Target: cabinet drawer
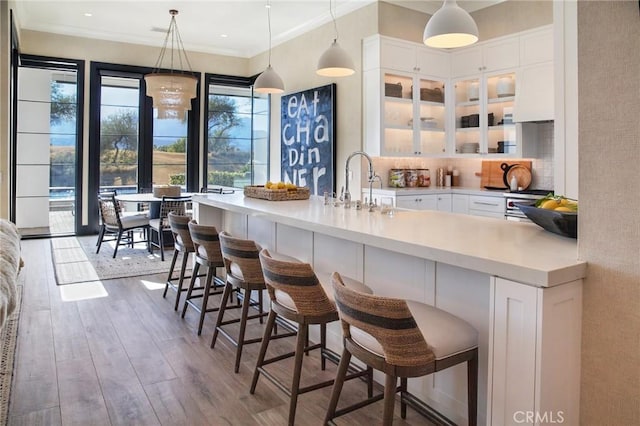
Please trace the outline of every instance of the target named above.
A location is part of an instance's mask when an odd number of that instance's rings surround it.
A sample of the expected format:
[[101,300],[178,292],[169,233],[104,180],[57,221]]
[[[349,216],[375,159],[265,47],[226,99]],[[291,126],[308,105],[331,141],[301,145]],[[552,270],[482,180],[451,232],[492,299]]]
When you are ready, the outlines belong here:
[[505,202],[504,198],[500,197],[477,196],[471,195],[469,198],[469,210],[471,211],[475,210],[478,211],[498,213],[502,215],[504,214],[505,206]]

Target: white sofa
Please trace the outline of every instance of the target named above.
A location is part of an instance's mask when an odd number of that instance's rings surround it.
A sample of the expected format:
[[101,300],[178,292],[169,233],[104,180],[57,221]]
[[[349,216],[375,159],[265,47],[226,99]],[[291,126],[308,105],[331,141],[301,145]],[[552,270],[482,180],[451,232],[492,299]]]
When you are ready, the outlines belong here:
[[22,261],[20,257],[20,235],[15,225],[8,221],[0,218],[0,330],[3,326],[7,318],[14,310],[16,306],[16,286],[20,269],[22,265]]

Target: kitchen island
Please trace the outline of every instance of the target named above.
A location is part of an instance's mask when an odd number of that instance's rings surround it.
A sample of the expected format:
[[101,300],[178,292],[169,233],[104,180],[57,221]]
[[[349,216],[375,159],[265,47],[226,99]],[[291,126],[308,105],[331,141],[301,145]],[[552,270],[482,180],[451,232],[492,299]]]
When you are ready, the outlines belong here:
[[[273,202],[245,197],[239,194],[204,194],[193,196],[195,218],[202,224],[212,224],[237,236],[257,240],[262,246],[310,262],[320,277],[335,271],[363,281],[378,294],[416,300],[437,306],[466,320],[479,331],[479,373],[478,424],[520,424],[529,413],[563,418],[566,424],[578,424],[582,280],[586,273],[586,263],[577,260],[576,241],[548,233],[535,225],[434,211],[396,211],[393,216],[323,204],[323,200],[317,197],[302,201]],[[466,368],[461,365],[410,383],[410,389],[458,423],[466,423]],[[336,325],[329,332],[329,344],[338,350],[341,345],[340,328]]]

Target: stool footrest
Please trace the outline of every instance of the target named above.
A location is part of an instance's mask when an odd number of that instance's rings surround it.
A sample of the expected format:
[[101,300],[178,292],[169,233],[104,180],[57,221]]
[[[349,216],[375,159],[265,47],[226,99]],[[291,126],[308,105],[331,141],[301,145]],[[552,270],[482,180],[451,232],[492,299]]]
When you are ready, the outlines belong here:
[[437,425],[455,426],[456,424],[445,416],[409,392],[401,392],[400,398],[401,402],[405,403],[433,423]]

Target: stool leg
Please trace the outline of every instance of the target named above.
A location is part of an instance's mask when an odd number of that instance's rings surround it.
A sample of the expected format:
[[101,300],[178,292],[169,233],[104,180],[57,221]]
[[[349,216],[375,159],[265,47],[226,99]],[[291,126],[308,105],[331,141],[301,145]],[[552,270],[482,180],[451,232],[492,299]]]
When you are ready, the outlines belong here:
[[275,311],[271,310],[269,313],[258,357],[255,368],[251,386],[250,390],[250,394],[254,394],[260,372],[259,369],[263,366],[264,360],[267,350],[269,344],[270,338],[275,322],[277,315]]
[[338,402],[344,383],[351,357],[351,353],[344,347],[341,357],[332,391],[330,402],[327,411],[324,422],[325,425],[334,418]]
[[214,348],[222,321],[223,321],[224,314],[226,310],[227,303],[230,294],[233,290],[233,286],[227,282],[223,293],[220,306],[217,317],[216,324],[215,328],[210,347]]
[[474,357],[467,362],[468,386],[468,422],[469,426],[477,426],[477,395],[478,373],[478,355],[476,350]]
[[184,318],[188,305],[188,301],[190,300],[198,273],[200,265],[200,264],[196,262],[193,269],[192,274],[192,275],[187,293],[184,303],[182,312],[181,317]]
[[176,298],[174,307],[174,311],[177,311],[179,304],[181,294],[183,290],[183,284],[185,276],[188,259],[188,252],[183,253],[183,257],[181,266],[180,275],[177,287]]
[[385,378],[384,401],[383,426],[391,426],[393,421],[393,417],[395,400],[396,389],[397,383],[397,377],[390,374],[386,374]]
[[373,368],[368,366],[367,367],[367,394],[368,398],[372,398],[373,396],[373,382],[374,384],[373,375]]
[[[402,397],[401,400],[401,418],[406,420],[406,416],[407,406],[406,402],[403,402]],[[402,379],[401,377],[401,394],[405,394],[407,391],[407,385],[408,379],[403,377]]]
[[323,355],[322,357],[322,353],[326,348],[326,324],[321,324],[320,327],[321,352],[321,369],[323,372],[326,368],[326,359]]
[[295,422],[295,417],[299,392],[299,388],[301,375],[303,357],[304,355],[306,342],[308,341],[308,324],[299,328],[297,339],[295,354],[294,367],[292,382],[291,395],[289,411],[289,420],[288,422],[289,426],[293,426]]
[[164,261],[164,245],[163,236],[164,232],[163,231],[162,220],[161,218],[158,232],[159,246],[161,257],[161,261]]
[[[260,314],[264,313],[263,302],[263,292],[262,290],[258,290],[258,296],[259,308],[259,312]],[[260,316],[259,319],[260,324],[263,324],[263,316]]]
[[245,335],[246,329],[246,325],[248,314],[249,307],[250,303],[251,290],[245,288],[240,324],[239,337],[238,337],[236,353],[235,367],[234,369],[235,373],[238,373],[240,364]]
[[208,267],[207,275],[203,294],[198,330],[197,334],[200,335],[202,330],[208,302],[209,294],[214,275],[214,267]]
[[174,250],[174,251],[170,267],[167,278],[167,280],[163,294],[163,298],[165,298],[169,287],[169,283],[172,279],[172,274],[173,276],[174,269],[178,254],[178,249]]

